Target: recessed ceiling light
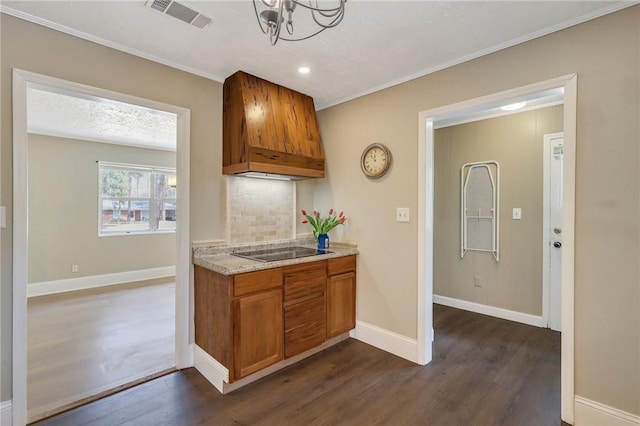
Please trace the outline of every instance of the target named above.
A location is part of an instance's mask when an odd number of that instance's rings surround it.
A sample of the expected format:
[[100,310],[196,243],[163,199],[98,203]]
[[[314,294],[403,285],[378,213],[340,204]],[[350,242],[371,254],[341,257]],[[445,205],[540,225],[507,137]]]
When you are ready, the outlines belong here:
[[310,68],[305,66],[303,66],[298,68],[298,72],[302,74],[306,74],[310,72]]
[[519,102],[513,104],[502,106],[501,109],[505,111],[512,111],[517,110],[523,108],[526,104],[526,102]]

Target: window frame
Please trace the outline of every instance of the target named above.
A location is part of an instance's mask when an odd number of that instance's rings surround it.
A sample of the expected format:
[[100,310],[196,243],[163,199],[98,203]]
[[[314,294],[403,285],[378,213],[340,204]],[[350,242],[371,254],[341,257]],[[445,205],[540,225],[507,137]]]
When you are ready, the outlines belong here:
[[[115,231],[109,232],[104,232],[103,227],[103,200],[109,200],[148,201],[149,205],[149,218],[155,213],[156,207],[156,200],[154,196],[154,189],[155,181],[154,174],[172,174],[177,176],[176,168],[161,166],[155,166],[105,161],[97,161],[97,176],[98,184],[97,199],[98,197],[97,219],[98,237],[115,237],[139,235],[151,235],[176,233],[176,229],[151,229],[152,222],[149,219],[149,227],[145,230]],[[149,173],[149,197],[104,197],[102,192],[103,188],[102,183],[102,172],[103,168],[117,169],[128,171],[139,171]],[[164,199],[175,204],[176,218],[177,221],[177,192],[176,197]]]

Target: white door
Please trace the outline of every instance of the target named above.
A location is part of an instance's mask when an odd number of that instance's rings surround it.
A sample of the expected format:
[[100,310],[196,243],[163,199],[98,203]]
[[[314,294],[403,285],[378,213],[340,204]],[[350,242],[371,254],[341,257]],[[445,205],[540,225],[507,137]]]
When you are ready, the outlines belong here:
[[548,194],[548,203],[544,211],[547,216],[545,230],[547,234],[545,243],[548,247],[547,267],[545,272],[548,290],[548,327],[557,331],[561,331],[561,275],[562,253],[562,198],[563,138],[562,134],[545,135],[545,159],[548,164],[548,177],[545,181],[546,190]]

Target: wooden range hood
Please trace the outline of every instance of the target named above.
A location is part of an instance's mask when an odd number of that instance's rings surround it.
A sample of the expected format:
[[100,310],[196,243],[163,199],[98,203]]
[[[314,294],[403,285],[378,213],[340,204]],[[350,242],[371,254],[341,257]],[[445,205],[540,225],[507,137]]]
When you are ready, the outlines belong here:
[[288,179],[320,178],[324,177],[324,156],[316,118],[314,103],[311,97],[264,80],[239,70],[225,80],[223,88],[223,174],[246,175],[266,174],[285,175]]

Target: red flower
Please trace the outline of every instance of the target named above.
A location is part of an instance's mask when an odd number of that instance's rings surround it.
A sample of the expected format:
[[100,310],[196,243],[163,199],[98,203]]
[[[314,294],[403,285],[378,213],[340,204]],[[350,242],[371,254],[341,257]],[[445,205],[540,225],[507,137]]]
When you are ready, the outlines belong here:
[[319,211],[315,210],[312,212],[307,213],[307,211],[302,209],[300,211],[304,216],[301,222],[303,224],[308,224],[312,226],[314,236],[317,240],[319,234],[326,234],[337,226],[345,224],[347,218],[342,211],[337,217],[336,215],[336,210],[330,207],[328,216],[323,217]]

